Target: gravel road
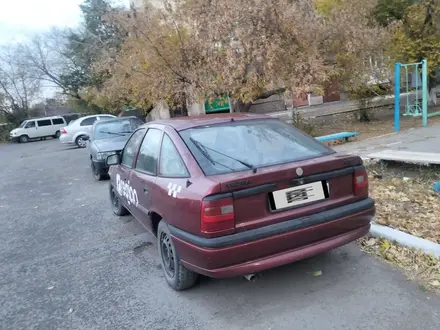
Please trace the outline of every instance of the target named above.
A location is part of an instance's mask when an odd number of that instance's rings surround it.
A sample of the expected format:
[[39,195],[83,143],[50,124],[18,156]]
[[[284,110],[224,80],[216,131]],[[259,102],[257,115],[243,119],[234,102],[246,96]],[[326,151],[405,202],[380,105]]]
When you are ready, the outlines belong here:
[[[352,244],[314,258],[262,273],[254,284],[241,278],[214,280],[203,278],[197,287],[189,291],[178,293],[168,287],[162,275],[154,238],[143,232],[131,217],[118,218],[111,213],[108,198],[108,182],[94,182],[85,150],[63,146],[56,139],[22,144],[0,145],[0,329],[214,329],[411,329],[440,329],[440,297],[421,291],[416,283],[408,281],[400,271],[370,256],[363,254],[356,245]],[[314,277],[312,273],[321,270],[322,276]]]

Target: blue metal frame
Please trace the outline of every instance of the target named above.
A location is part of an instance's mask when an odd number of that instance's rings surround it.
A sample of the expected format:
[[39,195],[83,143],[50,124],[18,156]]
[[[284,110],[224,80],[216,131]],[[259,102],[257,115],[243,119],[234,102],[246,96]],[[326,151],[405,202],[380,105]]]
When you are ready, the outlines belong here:
[[[394,129],[397,133],[400,129],[400,94],[401,72],[402,66],[405,70],[406,80],[406,102],[404,115],[417,117],[422,115],[422,121],[423,127],[427,127],[428,110],[427,112],[428,104],[428,93],[427,60],[425,59],[417,63],[404,64],[397,62],[395,65],[395,87],[394,92],[395,96],[394,109]],[[408,68],[413,66],[416,78],[416,99],[415,104],[409,104],[409,95],[410,91],[408,85]],[[422,104],[419,103],[419,70],[420,65],[422,68]]]

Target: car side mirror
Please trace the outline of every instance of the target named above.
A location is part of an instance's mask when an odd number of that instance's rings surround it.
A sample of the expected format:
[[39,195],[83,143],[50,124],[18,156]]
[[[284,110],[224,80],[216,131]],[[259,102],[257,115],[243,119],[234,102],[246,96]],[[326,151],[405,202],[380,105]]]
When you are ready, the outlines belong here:
[[119,165],[120,163],[120,155],[118,154],[115,154],[108,156],[106,160],[106,165],[108,166],[115,165]]

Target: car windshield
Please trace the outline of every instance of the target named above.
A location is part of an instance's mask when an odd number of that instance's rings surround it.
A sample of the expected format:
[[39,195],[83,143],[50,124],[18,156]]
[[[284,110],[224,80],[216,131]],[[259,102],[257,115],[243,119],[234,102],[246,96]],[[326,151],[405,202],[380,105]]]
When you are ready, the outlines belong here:
[[265,120],[251,120],[231,122],[224,124],[211,125],[182,130],[180,134],[189,148],[198,163],[206,175],[212,175],[236,172],[250,169],[298,161],[323,156],[335,152],[290,125],[275,119],[267,119]]
[[75,122],[78,120],[73,120],[69,122],[68,125],[69,126],[70,126]]
[[129,118],[131,119],[106,120],[95,124],[94,132],[93,136],[93,140],[97,140],[120,136],[125,136],[135,131],[137,127],[138,127],[144,123],[138,118]]
[[25,127],[26,123],[27,125],[27,121],[23,121],[25,122],[22,122],[18,128],[22,128]]

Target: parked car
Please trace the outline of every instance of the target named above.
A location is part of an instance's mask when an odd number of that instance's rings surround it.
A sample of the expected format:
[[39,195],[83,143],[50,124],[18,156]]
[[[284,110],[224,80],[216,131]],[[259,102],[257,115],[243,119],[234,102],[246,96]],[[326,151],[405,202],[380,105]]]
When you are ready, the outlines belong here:
[[89,141],[87,144],[94,178],[99,181],[108,176],[108,167],[105,162],[108,156],[119,152],[122,150],[131,134],[140,126],[144,124],[141,120],[135,117],[125,117],[123,118],[113,119],[102,121],[96,121],[93,127],[90,137],[84,137],[84,139]]
[[237,113],[154,121],[138,128],[132,135],[121,153],[109,156],[106,163],[110,166],[110,196],[113,213],[120,216],[130,213],[156,235],[160,257],[166,280],[174,290],[188,289],[195,284],[198,274],[216,278],[251,275],[264,270],[297,261],[351,242],[367,234],[376,211],[374,200],[369,197],[367,172],[360,157],[336,152],[285,122],[262,115],[241,114]]
[[66,122],[64,118],[59,116],[54,116],[52,117],[45,117],[33,119],[26,120],[22,122],[18,128],[14,129],[10,132],[10,140],[17,142],[25,143],[33,139],[42,139],[48,137],[59,138],[62,127],[66,125]]
[[96,121],[105,120],[116,118],[115,116],[108,114],[104,114],[102,115],[93,115],[82,117],[70,122],[68,126],[61,128],[60,132],[61,134],[60,138],[60,142],[64,144],[76,144],[80,148],[86,148],[87,143],[84,137],[91,135],[93,125]]
[[123,109],[118,115],[118,117],[125,117],[129,116],[130,117],[136,117],[141,120],[145,123],[145,118],[139,110],[135,109]]

